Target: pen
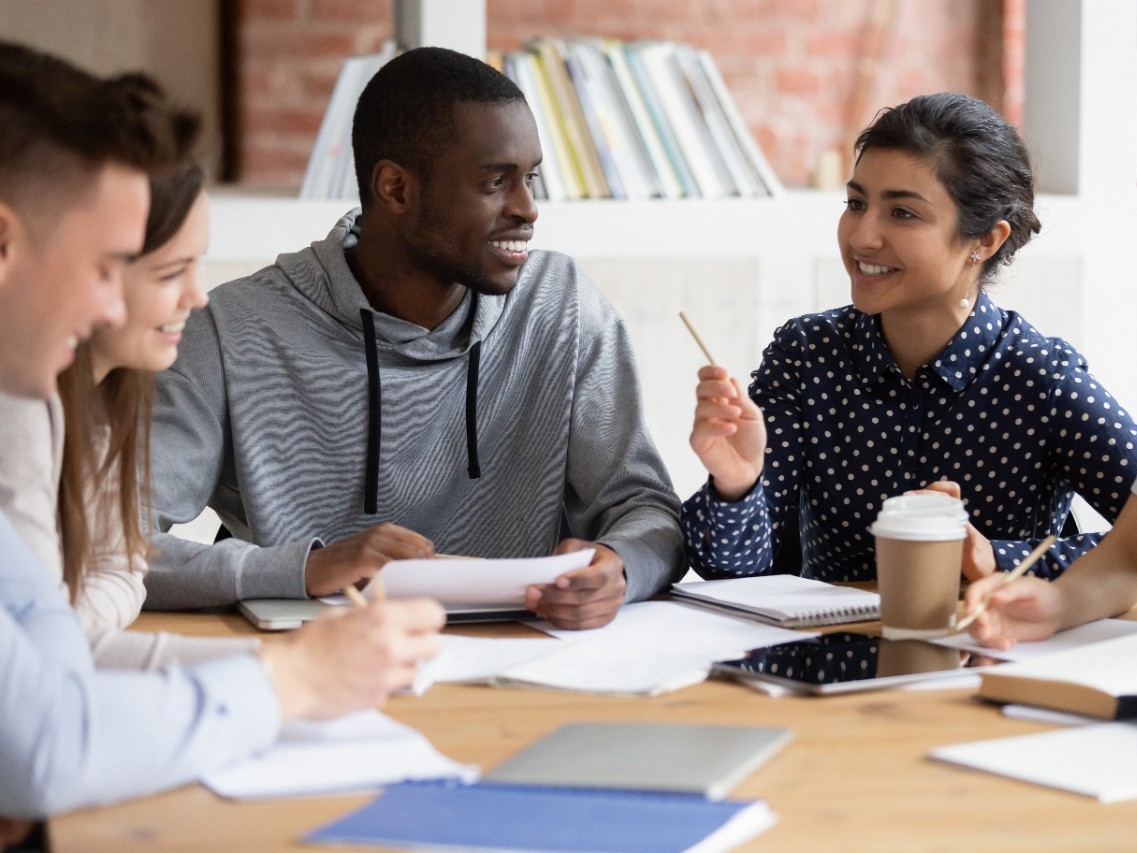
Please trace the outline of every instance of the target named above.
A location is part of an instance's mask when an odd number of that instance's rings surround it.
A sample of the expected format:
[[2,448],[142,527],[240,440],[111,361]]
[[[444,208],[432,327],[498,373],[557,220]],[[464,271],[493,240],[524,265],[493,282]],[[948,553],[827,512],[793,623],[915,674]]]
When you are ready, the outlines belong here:
[[982,613],[986,610],[993,595],[1000,589],[1023,575],[1027,569],[1034,565],[1049,548],[1056,542],[1056,538],[1053,534],[1045,539],[1015,568],[1004,576],[1003,580],[987,593],[981,600],[975,611],[964,618],[955,626],[954,631],[959,632],[965,629]]

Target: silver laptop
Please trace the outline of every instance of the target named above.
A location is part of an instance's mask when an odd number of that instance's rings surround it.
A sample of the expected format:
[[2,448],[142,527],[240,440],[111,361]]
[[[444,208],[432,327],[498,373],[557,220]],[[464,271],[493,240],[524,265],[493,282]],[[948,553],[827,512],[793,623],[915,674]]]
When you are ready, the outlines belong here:
[[[300,627],[303,622],[317,618],[331,608],[344,605],[329,604],[317,599],[290,599],[270,598],[239,601],[239,611],[258,629],[268,631],[290,630]],[[451,604],[445,606],[448,624],[506,621],[532,620],[538,618],[531,612],[523,608],[503,606]]]

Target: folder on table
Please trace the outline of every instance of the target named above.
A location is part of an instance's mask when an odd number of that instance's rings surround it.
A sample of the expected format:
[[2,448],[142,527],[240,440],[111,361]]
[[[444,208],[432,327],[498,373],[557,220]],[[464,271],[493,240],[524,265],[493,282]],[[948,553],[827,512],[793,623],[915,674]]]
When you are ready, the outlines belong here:
[[304,841],[328,844],[380,845],[477,850],[554,851],[558,853],[681,853],[697,846],[700,853],[730,850],[773,824],[775,818],[765,801],[741,802],[712,801],[697,795],[476,784],[406,783],[388,788],[377,799],[342,818],[306,834]]

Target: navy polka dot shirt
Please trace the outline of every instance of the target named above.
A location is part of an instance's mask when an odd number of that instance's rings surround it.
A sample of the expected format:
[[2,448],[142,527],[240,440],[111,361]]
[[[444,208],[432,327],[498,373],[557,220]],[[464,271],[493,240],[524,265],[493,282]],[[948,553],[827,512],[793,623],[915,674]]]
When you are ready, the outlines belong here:
[[[868,529],[884,499],[944,478],[959,483],[973,525],[992,542],[999,570],[1010,570],[1046,535],[1060,532],[1075,491],[1111,522],[1117,518],[1137,474],[1137,425],[1087,370],[1084,358],[1064,339],[1044,337],[1015,312],[1003,311],[981,293],[970,318],[936,360],[920,368],[912,381],[903,375],[883,342],[878,315],[865,315],[849,307],[793,319],[778,330],[753,377],[749,395],[763,409],[769,443],[761,482],[738,502],[721,501],[708,483],[684,504],[681,517],[688,557],[700,576],[713,579],[768,572],[788,512],[799,507],[804,575],[828,581],[875,580],[873,538]],[[1101,538],[1101,534],[1082,534],[1060,540],[1031,572],[1051,579]]]

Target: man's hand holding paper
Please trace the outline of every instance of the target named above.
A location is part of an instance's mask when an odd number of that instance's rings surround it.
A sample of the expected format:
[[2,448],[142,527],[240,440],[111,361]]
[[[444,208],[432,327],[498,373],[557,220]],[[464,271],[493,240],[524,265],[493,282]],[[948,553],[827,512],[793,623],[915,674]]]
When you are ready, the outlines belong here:
[[525,607],[560,628],[573,629],[585,629],[601,627],[612,621],[624,599],[626,584],[623,561],[615,551],[601,544],[570,538],[562,541],[556,550],[556,554],[566,554],[593,548],[594,552],[590,565],[561,574],[552,584],[536,584],[529,586],[525,593]]
[[[564,628],[598,627],[610,621],[622,601],[625,584],[622,561],[612,550],[592,543],[572,539],[564,541],[554,555],[548,557],[491,559],[471,558],[390,560],[378,574],[386,597],[393,599],[428,597],[438,600],[452,613],[471,609],[517,611],[527,608]],[[373,583],[364,589],[364,597],[374,598],[378,586]]]

